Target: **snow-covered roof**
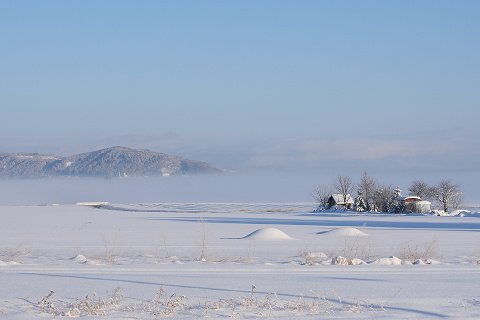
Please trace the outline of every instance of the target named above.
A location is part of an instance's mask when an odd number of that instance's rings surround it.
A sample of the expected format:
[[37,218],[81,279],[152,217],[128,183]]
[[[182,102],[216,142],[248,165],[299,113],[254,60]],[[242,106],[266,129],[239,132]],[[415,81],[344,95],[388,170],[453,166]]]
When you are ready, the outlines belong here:
[[404,200],[402,201],[409,200],[413,200],[420,201],[421,199],[420,197],[416,196],[407,196],[405,197],[398,197],[399,200]]
[[[344,202],[344,198],[342,194],[332,194],[331,196],[335,202],[336,204],[340,205],[345,204]],[[350,194],[347,194],[347,204],[352,204],[354,203],[353,199]]]

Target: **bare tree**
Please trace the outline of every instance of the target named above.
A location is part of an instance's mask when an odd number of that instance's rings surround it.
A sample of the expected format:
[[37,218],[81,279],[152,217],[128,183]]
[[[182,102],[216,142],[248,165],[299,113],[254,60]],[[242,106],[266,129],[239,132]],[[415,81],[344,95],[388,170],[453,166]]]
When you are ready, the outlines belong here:
[[363,199],[365,204],[365,210],[370,212],[373,208],[374,200],[375,195],[374,195],[376,188],[377,185],[376,181],[365,172],[364,172],[357,187],[357,195]]
[[454,184],[449,180],[442,180],[436,187],[435,185],[434,191],[435,199],[442,205],[445,212],[448,212],[449,207],[457,208],[463,200],[463,194],[460,189],[460,185]]
[[377,211],[384,212],[396,212],[395,204],[396,206],[396,197],[395,188],[390,185],[377,186],[378,187],[375,193],[375,207]]
[[324,209],[328,208],[328,200],[332,193],[330,189],[323,186],[317,186],[312,190],[311,195],[318,203],[319,204],[318,209]]
[[349,195],[351,195],[353,191],[354,187],[354,185],[350,177],[346,176],[343,176],[339,175],[333,185],[334,189],[340,194],[345,205],[347,205],[347,203],[349,199]]
[[408,190],[411,196],[418,196],[424,200],[432,200],[435,196],[435,187],[429,186],[426,182],[419,180],[414,180]]

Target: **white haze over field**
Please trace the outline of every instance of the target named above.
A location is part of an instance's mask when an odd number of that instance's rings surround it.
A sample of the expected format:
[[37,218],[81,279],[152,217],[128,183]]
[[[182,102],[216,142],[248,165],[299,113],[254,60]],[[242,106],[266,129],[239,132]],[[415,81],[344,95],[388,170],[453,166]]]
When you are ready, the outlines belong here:
[[[12,179],[0,180],[0,205],[29,205],[59,203],[64,204],[86,201],[101,201],[131,203],[188,202],[314,202],[310,194],[315,185],[323,185],[330,186],[338,174],[350,175],[354,181],[358,181],[362,171],[354,172],[331,172],[310,173],[306,172],[242,172],[217,175],[177,176],[163,177],[132,177],[107,179],[101,178],[57,178],[35,179]],[[444,175],[440,173],[426,175],[416,174],[406,174],[402,176],[396,173],[374,176],[383,184],[398,186],[403,190],[403,194],[407,194],[410,183],[416,179],[422,179],[431,184],[435,184],[443,178],[450,179],[455,183],[460,184],[465,196],[465,205],[476,205],[480,203],[480,198],[477,190],[478,178],[474,175],[467,173],[457,172]]]

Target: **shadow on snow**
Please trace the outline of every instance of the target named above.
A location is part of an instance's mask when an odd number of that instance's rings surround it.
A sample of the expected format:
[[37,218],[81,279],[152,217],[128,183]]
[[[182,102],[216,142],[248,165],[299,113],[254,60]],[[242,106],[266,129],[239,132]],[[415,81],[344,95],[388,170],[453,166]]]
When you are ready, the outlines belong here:
[[440,230],[451,231],[471,231],[480,232],[480,223],[454,222],[414,222],[390,221],[384,220],[380,221],[362,220],[342,220],[342,218],[333,220],[320,218],[315,220],[309,219],[295,219],[261,218],[209,217],[186,217],[182,218],[174,217],[149,217],[148,220],[157,221],[188,222],[196,223],[229,224],[273,225],[310,226],[337,227],[354,227],[375,228],[407,230],[412,229]]
[[[26,272],[21,274],[32,276],[68,278],[73,279],[99,281],[113,282],[120,283],[126,283],[146,285],[186,289],[208,290],[222,292],[230,292],[246,294],[251,294],[251,290],[246,290],[197,286],[184,285],[158,282],[151,282],[135,280],[112,278],[88,276],[61,274],[53,274],[31,273]],[[441,318],[448,318],[448,316],[446,315],[434,312],[410,308],[389,306],[385,306],[372,304],[359,304],[358,302],[354,302],[343,300],[325,297],[325,300],[340,305],[356,306],[360,305],[368,309],[373,307],[378,308],[383,308],[384,310],[399,311],[410,313],[414,313],[418,315]],[[317,296],[302,295],[277,292],[275,295],[292,298],[297,298],[318,299]],[[266,295],[271,294],[271,292],[263,291],[255,291],[256,294],[261,294]],[[348,278],[344,278],[344,280],[348,280]]]

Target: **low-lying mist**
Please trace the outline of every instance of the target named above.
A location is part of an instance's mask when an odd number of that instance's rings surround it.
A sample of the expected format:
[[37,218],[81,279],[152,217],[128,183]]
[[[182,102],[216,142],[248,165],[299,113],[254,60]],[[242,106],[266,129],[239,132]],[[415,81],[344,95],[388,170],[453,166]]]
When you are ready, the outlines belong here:
[[[173,202],[313,202],[310,192],[317,185],[323,185],[330,186],[338,173],[334,172],[303,172],[299,173],[289,172],[264,172],[260,173],[235,173],[219,175],[178,176],[162,177],[131,177],[107,179],[99,178],[56,178],[34,179],[12,179],[0,180],[0,205],[13,205],[66,204],[87,201],[105,201],[119,203],[150,203]],[[460,185],[465,194],[465,202],[469,204],[476,204],[480,202],[476,187],[477,180],[474,175],[466,173],[458,173],[446,176],[432,175],[427,176],[391,174],[371,175],[382,183],[401,187],[405,195],[412,180],[423,179],[429,183],[436,183],[442,179],[447,178]],[[353,182],[357,181],[362,171],[351,175]]]

